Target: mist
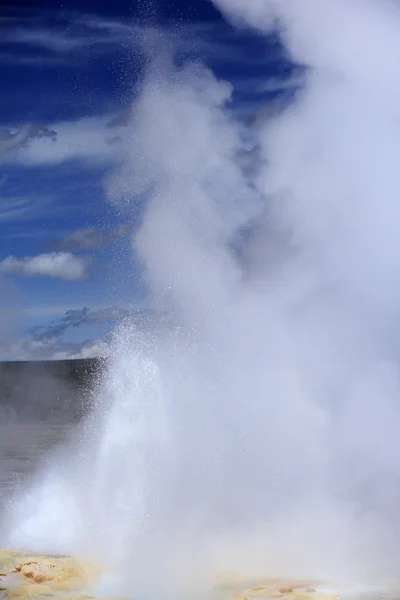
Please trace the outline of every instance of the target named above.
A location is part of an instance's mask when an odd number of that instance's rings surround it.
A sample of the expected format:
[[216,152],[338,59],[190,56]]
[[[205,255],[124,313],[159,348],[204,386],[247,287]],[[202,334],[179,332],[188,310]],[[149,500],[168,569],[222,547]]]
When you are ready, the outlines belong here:
[[71,422],[76,423],[83,419],[90,410],[91,403],[90,396],[90,391],[94,384],[97,374],[101,372],[101,360],[51,361],[4,362],[0,363],[0,377],[1,381],[0,398],[0,422],[2,426],[11,423],[22,423],[27,425],[32,422],[65,423]]
[[[54,460],[28,493],[15,501],[5,538],[14,546],[88,555],[108,564],[114,576],[102,586],[126,593],[207,594],[218,571],[337,580],[384,581],[398,573],[400,443],[396,440],[399,417],[399,252],[398,229],[400,180],[396,157],[400,156],[399,85],[396,72],[400,50],[400,16],[396,3],[370,0],[239,1],[221,0],[216,3],[236,25],[278,30],[291,61],[305,68],[304,84],[291,101],[256,121],[250,130],[229,110],[233,87],[196,63],[176,68],[170,47],[152,54],[126,129],[120,165],[105,184],[111,201],[121,208],[146,198],[146,209],[131,249],[143,262],[154,318],[147,331],[126,323],[116,329],[109,368],[98,388],[96,407],[73,447]],[[251,170],[243,168],[242,156],[248,154],[256,163]]]

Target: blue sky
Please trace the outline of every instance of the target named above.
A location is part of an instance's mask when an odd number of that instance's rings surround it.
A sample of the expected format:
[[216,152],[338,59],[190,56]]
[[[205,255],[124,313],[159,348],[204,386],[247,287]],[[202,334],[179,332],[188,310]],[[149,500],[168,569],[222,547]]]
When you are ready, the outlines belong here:
[[141,278],[141,267],[130,249],[130,238],[140,214],[119,214],[106,197],[103,184],[115,166],[119,130],[124,127],[124,117],[135,96],[135,86],[140,78],[143,57],[139,41],[146,27],[156,28],[175,39],[177,62],[196,58],[211,67],[217,76],[231,81],[235,88],[233,110],[250,115],[277,95],[287,92],[286,80],[291,71],[276,38],[265,39],[245,30],[233,30],[207,0],[187,0],[132,4],[124,1],[102,2],[71,0],[57,7],[53,2],[26,2],[0,8],[0,275],[2,314],[0,321],[0,359],[62,358],[93,355],[102,351],[101,341],[122,314],[147,311],[146,291]]

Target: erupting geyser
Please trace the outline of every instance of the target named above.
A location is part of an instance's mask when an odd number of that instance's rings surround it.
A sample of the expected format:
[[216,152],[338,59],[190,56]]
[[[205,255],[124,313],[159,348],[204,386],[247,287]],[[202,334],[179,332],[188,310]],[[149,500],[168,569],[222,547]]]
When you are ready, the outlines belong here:
[[[226,108],[231,96],[231,86],[197,64],[176,68],[172,57],[155,53],[134,103],[122,148],[121,164],[106,185],[112,201],[130,203],[147,196],[147,208],[132,246],[144,265],[154,309],[154,319],[140,327],[125,324],[116,332],[110,366],[100,389],[97,407],[73,448],[56,458],[32,488],[14,503],[1,545],[85,556],[109,567],[112,576],[100,584],[121,594],[172,595],[189,591],[207,594],[214,572],[224,571],[331,580],[381,580],[398,576],[400,545],[398,506],[400,486],[400,384],[399,379],[400,337],[400,77],[400,6],[391,0],[217,0],[228,19],[267,31],[277,27],[291,60],[305,67],[304,86],[290,102],[248,131]],[[251,139],[258,162],[255,169],[243,169],[241,158]]]

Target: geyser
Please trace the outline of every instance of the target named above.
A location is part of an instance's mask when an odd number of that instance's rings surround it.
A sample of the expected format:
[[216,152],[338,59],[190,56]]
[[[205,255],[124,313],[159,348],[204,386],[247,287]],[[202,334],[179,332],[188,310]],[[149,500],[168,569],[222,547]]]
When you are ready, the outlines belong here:
[[[126,323],[115,333],[111,364],[99,390],[96,409],[73,446],[55,460],[11,509],[3,539],[13,546],[85,555],[108,564],[114,575],[108,586],[129,595],[134,590],[145,594],[206,593],[214,572],[224,570],[323,579],[383,579],[397,576],[400,545],[398,514],[400,455],[397,428],[400,416],[399,355],[400,258],[399,223],[400,85],[397,72],[400,55],[400,15],[397,3],[381,0],[220,0],[216,3],[232,19],[266,31],[276,27],[292,60],[306,68],[304,84],[291,103],[274,112],[250,132],[227,111],[232,86],[197,64],[175,68],[172,57],[155,53],[132,108],[118,168],[106,188],[113,202],[132,203],[147,197],[146,211],[132,244],[143,263],[154,314],[153,322],[137,327]],[[251,147],[258,149],[258,168],[244,170],[240,156]]]

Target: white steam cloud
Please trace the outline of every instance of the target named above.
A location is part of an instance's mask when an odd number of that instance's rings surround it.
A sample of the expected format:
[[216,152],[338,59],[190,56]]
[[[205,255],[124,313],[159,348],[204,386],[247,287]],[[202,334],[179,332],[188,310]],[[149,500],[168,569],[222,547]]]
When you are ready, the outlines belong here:
[[[133,108],[121,167],[108,184],[113,201],[131,202],[147,193],[149,199],[142,225],[133,242],[146,268],[147,280],[156,306],[171,313],[176,328],[154,327],[149,335],[124,327],[116,336],[111,366],[76,464],[61,467],[58,463],[15,509],[9,541],[13,544],[93,554],[111,561],[130,592],[142,584],[150,597],[153,586],[196,584],[214,571],[227,569],[319,578],[385,578],[398,574],[399,540],[400,445],[396,439],[400,412],[399,352],[400,260],[399,223],[400,85],[397,75],[400,49],[400,17],[396,3],[375,0],[221,1],[217,3],[229,17],[266,30],[277,25],[292,60],[308,68],[304,87],[291,104],[258,125],[251,136],[227,114],[231,88],[197,65],[176,70],[167,59],[154,59]],[[257,144],[261,163],[252,180],[241,170],[240,154]],[[81,486],[90,473],[90,490]]]

